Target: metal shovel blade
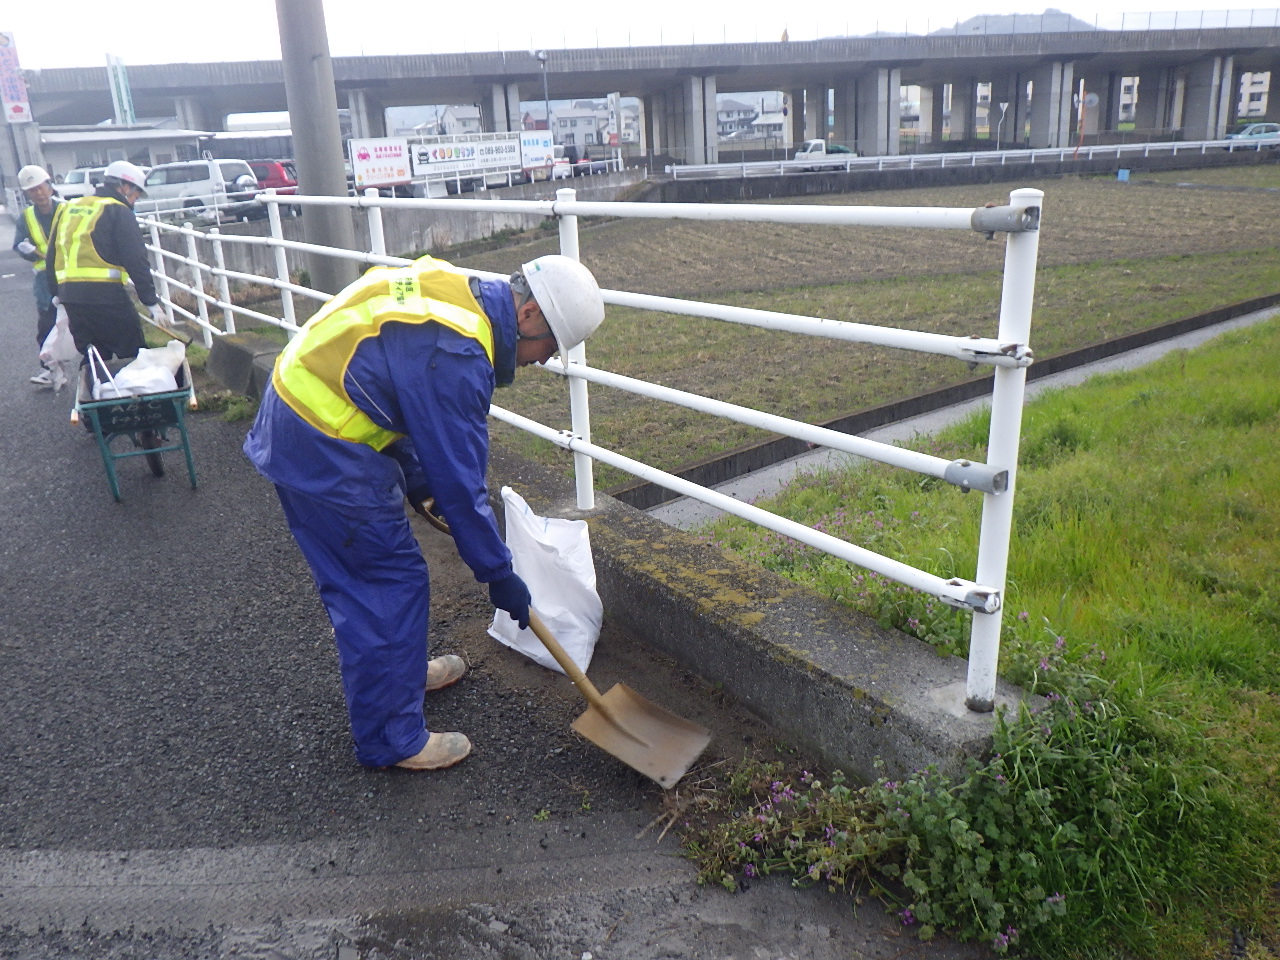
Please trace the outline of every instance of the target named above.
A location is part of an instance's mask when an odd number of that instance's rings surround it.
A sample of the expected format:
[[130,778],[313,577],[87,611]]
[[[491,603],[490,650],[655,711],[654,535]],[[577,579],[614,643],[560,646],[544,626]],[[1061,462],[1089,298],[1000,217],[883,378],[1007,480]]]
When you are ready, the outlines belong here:
[[571,725],[574,730],[623,762],[666,788],[675,786],[710,742],[710,731],[649,701],[623,683],[617,683],[600,698],[607,709],[607,716],[592,705]]

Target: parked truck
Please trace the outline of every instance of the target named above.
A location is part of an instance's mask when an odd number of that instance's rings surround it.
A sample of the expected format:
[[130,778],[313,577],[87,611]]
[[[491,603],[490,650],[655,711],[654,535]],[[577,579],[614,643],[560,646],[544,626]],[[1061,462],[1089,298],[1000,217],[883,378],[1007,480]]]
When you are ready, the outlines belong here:
[[[856,152],[845,146],[838,144],[832,144],[822,139],[811,139],[805,141],[793,156],[795,161],[844,159],[850,156],[857,156]],[[821,166],[805,168],[810,170],[821,169]]]

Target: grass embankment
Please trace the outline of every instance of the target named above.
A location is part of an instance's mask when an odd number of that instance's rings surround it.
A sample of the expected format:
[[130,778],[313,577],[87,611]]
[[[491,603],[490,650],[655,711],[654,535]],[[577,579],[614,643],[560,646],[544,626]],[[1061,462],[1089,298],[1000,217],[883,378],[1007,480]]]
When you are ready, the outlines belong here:
[[[1280,645],[1280,589],[1280,389],[1280,321],[1170,355],[1144,370],[1096,378],[1081,387],[1048,393],[1030,405],[1025,414],[1001,658],[1001,674],[1049,697],[1043,711],[1007,718],[997,734],[995,755],[953,782],[928,774],[859,791],[771,771],[765,784],[740,771],[690,842],[709,879],[727,883],[773,869],[836,882],[862,871],[900,877],[907,891],[903,922],[984,939],[998,949],[1024,949],[1044,957],[1208,957],[1225,955],[1235,928],[1254,938],[1248,956],[1267,957],[1280,919],[1275,883],[1280,874]],[[917,565],[972,576],[981,501],[937,482],[876,466],[797,479],[769,508]],[[729,519],[713,527],[720,544],[948,651],[965,653],[969,618],[776,535]],[[987,414],[912,445],[945,456],[984,457]]]

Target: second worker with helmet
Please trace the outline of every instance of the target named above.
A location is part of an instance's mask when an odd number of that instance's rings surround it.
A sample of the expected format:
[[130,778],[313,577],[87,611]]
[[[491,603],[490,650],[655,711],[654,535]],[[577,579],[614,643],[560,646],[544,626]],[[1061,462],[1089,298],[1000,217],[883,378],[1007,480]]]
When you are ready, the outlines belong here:
[[334,631],[356,757],[365,766],[430,770],[448,767],[466,757],[472,746],[463,733],[427,730],[423,694],[461,680],[466,666],[456,655],[428,659],[429,572],[405,512],[405,496],[415,508],[430,496],[451,528],[459,554],[487,589],[494,605],[524,626],[529,618],[530,592],[514,569],[489,502],[487,417],[493,390],[512,382],[517,368],[564,354],[592,334],[604,318],[603,298],[592,274],[574,259],[555,255],[534,259],[508,281],[474,279],[430,255],[401,268],[375,268],[330,299],[281,353],[243,450],[260,473],[275,485],[287,522],[311,569]]
[[105,359],[135,357],[145,343],[138,312],[130,299],[125,284],[125,275],[132,281],[138,298],[162,326],[168,321],[158,304],[145,245],[132,208],[137,200],[145,196],[145,173],[129,161],[117,160],[105,167],[104,180],[94,194],[60,204],[53,225],[46,261],[51,290],[67,309],[69,327],[78,350],[83,354],[93,344]]

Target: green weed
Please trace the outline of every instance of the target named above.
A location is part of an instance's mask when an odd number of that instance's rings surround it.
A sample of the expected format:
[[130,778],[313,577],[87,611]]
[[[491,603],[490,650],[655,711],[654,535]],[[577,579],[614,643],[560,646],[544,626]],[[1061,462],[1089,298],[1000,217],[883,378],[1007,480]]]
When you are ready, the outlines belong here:
[[[999,719],[992,754],[953,779],[929,771],[844,794],[774,772],[781,786],[746,809],[717,811],[739,832],[695,832],[690,846],[713,883],[773,870],[842,884],[861,875],[901,885],[903,919],[924,935],[939,930],[1048,958],[1212,956],[1225,930],[1275,931],[1280,911],[1270,891],[1280,869],[1274,810],[1280,807],[1280,608],[1273,574],[1280,564],[1280,325],[1273,321],[1166,358],[1140,371],[1097,378],[1078,388],[1045,393],[1026,408],[1001,652],[1001,675],[1043,698]],[[980,499],[887,467],[799,476],[769,507],[784,515],[947,576],[972,576]],[[968,616],[772,533],[729,519],[706,531],[712,541],[949,652],[965,653]],[[912,447],[942,456],[982,458],[989,417],[985,413]],[[826,822],[843,838],[813,832],[812,812],[837,801],[844,806]],[[750,819],[777,814],[778,825],[746,835]],[[840,860],[806,874],[818,854]],[[776,793],[792,805],[761,809]]]

